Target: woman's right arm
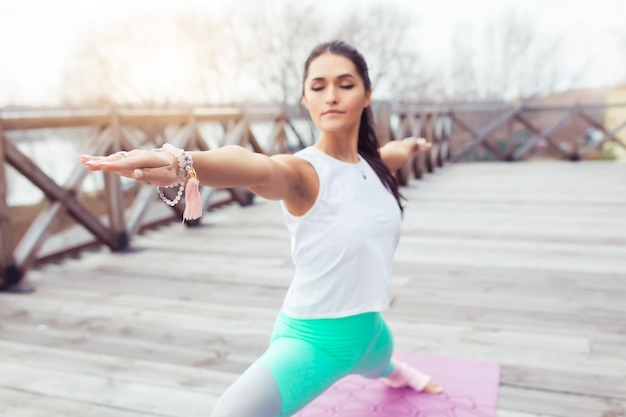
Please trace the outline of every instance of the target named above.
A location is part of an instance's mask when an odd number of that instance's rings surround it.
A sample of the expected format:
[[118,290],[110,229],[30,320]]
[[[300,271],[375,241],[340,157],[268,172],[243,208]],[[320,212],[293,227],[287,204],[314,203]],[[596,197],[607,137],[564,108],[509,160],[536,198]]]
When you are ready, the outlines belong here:
[[[201,185],[219,188],[248,187],[252,192],[265,198],[277,200],[310,200],[309,194],[316,191],[316,176],[313,169],[308,162],[290,155],[280,155],[270,156],[252,152],[242,147],[233,145],[207,151],[196,151],[188,152],[192,158],[194,167]],[[140,182],[148,182],[158,186],[166,186],[176,182],[178,173],[178,162],[175,156],[167,152],[134,150],[127,153],[118,153],[104,157],[80,156],[81,162],[92,171],[103,170],[134,179]]]

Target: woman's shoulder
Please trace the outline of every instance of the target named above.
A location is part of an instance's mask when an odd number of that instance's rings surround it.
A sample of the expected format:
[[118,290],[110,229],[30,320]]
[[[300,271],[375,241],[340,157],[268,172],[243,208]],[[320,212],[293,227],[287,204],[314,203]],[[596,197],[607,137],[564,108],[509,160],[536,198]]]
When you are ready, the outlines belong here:
[[308,160],[315,159],[319,159],[320,157],[320,151],[316,148],[312,146],[308,146],[294,153],[293,156]]
[[299,151],[294,154],[295,157],[306,160],[308,162],[313,165],[316,170],[324,170],[329,169],[333,162],[332,158],[319,149],[313,146],[309,146]]
[[312,146],[308,146],[288,156],[289,159],[294,163],[301,166],[312,166],[315,171],[325,170],[324,169],[326,163],[323,152],[319,150]]
[[286,153],[284,154],[277,154],[271,157],[275,160],[280,161],[291,166],[299,167],[306,166],[311,166],[316,167],[319,163],[320,155],[318,155],[319,151],[314,148],[310,146],[291,154]]

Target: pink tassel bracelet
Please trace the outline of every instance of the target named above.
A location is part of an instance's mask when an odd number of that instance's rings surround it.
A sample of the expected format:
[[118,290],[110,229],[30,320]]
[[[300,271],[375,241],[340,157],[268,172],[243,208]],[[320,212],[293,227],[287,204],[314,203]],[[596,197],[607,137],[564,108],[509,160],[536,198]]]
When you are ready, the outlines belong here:
[[185,197],[185,207],[183,215],[183,221],[194,220],[202,216],[202,201],[199,189],[200,184],[195,170],[193,167],[193,162],[191,156],[183,150],[166,143],[163,147],[155,150],[156,152],[164,151],[173,155],[177,158],[179,167],[178,176],[178,181],[165,187],[169,188],[178,186],[178,192],[174,200],[169,200],[161,189],[157,187],[160,196],[163,201],[170,206],[175,206],[181,199],[184,191]]

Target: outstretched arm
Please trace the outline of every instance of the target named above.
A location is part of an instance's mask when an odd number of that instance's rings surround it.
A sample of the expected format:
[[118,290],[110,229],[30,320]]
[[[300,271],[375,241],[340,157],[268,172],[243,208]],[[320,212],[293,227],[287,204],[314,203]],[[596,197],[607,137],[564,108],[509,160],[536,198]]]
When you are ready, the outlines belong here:
[[[227,146],[216,150],[188,152],[192,159],[200,184],[219,188],[246,187],[262,197],[273,199],[285,199],[305,184],[303,177],[311,167],[304,160],[288,155],[278,155],[270,157],[262,154],[252,152],[240,146]],[[91,171],[103,170],[134,179],[140,182],[147,182],[163,187],[177,182],[179,166],[177,158],[170,153],[139,150],[134,150],[127,153],[118,153],[103,157],[85,155],[80,157],[81,162]]]
[[410,159],[411,155],[416,154],[424,153],[430,150],[433,145],[424,138],[414,138],[413,137],[398,141],[396,140],[390,141],[378,149],[383,161],[392,173],[403,167]]

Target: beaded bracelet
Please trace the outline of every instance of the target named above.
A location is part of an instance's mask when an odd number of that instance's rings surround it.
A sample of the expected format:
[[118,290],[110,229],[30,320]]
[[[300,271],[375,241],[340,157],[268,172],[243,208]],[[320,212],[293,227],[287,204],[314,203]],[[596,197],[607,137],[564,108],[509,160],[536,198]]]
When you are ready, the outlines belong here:
[[185,199],[185,209],[183,215],[183,220],[194,220],[202,216],[202,202],[199,190],[199,181],[193,165],[193,161],[190,154],[181,149],[166,143],[161,148],[155,149],[155,152],[168,152],[177,158],[178,162],[178,170],[177,181],[164,188],[172,188],[178,186],[178,191],[176,197],[172,200],[168,199],[161,188],[157,186],[157,191],[164,202],[172,207],[179,203],[181,199],[186,186]]

